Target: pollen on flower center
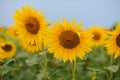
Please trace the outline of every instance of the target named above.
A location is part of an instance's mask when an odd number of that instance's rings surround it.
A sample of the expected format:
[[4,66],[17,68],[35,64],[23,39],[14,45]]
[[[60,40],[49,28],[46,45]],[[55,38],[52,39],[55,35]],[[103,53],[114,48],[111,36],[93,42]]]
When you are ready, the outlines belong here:
[[119,48],[120,46],[120,33],[116,38],[116,43]]
[[95,40],[99,40],[100,38],[100,34],[96,32],[97,33],[92,33],[94,34],[93,39]]
[[71,49],[77,46],[80,42],[80,40],[78,34],[74,33],[76,32],[70,31],[65,31],[61,33],[59,37],[60,44],[65,48]]
[[3,50],[7,52],[7,51],[11,51],[12,47],[11,45],[7,44],[6,45],[1,47]]
[[37,21],[38,20],[32,17],[28,17],[26,20],[25,24],[25,28],[28,29],[26,30],[32,34],[37,34],[40,28],[39,22]]

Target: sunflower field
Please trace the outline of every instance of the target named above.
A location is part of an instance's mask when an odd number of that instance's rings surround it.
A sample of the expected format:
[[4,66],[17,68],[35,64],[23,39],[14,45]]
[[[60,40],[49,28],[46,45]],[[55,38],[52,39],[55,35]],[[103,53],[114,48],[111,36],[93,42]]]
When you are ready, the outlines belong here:
[[76,18],[72,21],[67,21],[64,17],[60,20],[62,21],[58,21],[51,23],[49,22],[51,21],[46,20],[46,16],[44,15],[44,11],[38,12],[38,9],[36,9],[28,5],[26,6],[22,6],[20,11],[19,9],[15,11],[13,18],[14,20],[14,24],[6,28],[4,26],[0,26],[0,80],[120,80],[120,23],[115,23],[113,29],[106,29],[100,26],[96,25],[97,26],[92,26],[88,29],[83,29],[82,27],[82,23],[80,23],[76,24]]

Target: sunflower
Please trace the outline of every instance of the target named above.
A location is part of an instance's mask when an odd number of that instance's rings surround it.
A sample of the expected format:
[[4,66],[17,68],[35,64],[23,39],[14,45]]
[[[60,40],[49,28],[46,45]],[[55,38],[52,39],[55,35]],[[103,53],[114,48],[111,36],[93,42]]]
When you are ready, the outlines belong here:
[[[40,45],[42,41],[42,36],[43,38],[45,31],[46,33],[48,23],[49,23],[46,19],[45,21],[45,16],[43,16],[44,12],[42,10],[42,12],[38,14],[38,10],[34,10],[36,9],[30,7],[30,6],[25,7],[23,6],[21,11],[17,10],[16,11],[14,17],[15,21],[16,21],[14,26],[16,27],[18,35],[18,38],[23,47],[26,48],[24,47],[25,45],[27,50],[27,46],[36,44],[38,46]],[[25,44],[22,43],[24,42]],[[36,50],[35,47],[34,49]]]
[[18,36],[16,28],[12,26],[10,26],[9,28],[8,26],[7,32],[6,30],[5,34],[13,38],[17,39],[17,35]]
[[14,44],[11,42],[8,41],[3,43],[0,45],[0,53],[1,57],[0,55],[1,59],[10,58],[14,56],[16,52],[16,48]]
[[107,37],[107,33],[106,35],[107,31],[104,30],[106,29],[104,29],[99,26],[93,26],[87,31],[93,35],[93,38],[92,36],[91,40],[94,46],[99,46],[104,44]]
[[111,36],[109,36],[107,42],[106,40],[106,45],[105,45],[107,49],[108,55],[114,55],[114,58],[118,58],[116,57],[120,56],[120,25],[116,26],[115,32],[114,30],[111,34]]
[[50,53],[54,53],[54,57],[57,59],[60,59],[64,61],[65,62],[69,60],[71,62],[76,60],[76,57],[80,57],[82,60],[84,56],[85,56],[86,52],[91,51],[91,45],[89,37],[90,37],[92,36],[87,33],[81,30],[80,28],[82,24],[81,23],[77,25],[75,25],[76,21],[77,20],[73,20],[73,22],[72,23],[68,22],[63,18],[62,20],[63,24],[59,22],[54,23],[53,25],[47,34],[48,34],[45,41],[45,44],[48,45],[49,49],[48,49]]

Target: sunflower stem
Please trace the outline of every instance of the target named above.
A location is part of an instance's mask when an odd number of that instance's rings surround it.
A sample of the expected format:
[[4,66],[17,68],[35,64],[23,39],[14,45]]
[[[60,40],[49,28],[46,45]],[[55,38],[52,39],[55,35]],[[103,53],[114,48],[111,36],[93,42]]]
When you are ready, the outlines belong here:
[[76,62],[74,60],[72,63],[72,80],[75,80],[75,66]]
[[[44,70],[43,68],[44,76],[45,80],[48,80],[47,69],[47,59],[46,52],[43,56],[44,62]],[[42,41],[42,49],[44,52],[44,45]]]
[[47,63],[46,52],[44,55],[44,70],[45,74],[44,75],[46,80],[48,79],[47,72]]
[[[113,56],[114,55],[110,56],[110,65],[112,66],[114,60]],[[110,71],[110,79],[108,80],[113,80],[113,73],[114,72]]]

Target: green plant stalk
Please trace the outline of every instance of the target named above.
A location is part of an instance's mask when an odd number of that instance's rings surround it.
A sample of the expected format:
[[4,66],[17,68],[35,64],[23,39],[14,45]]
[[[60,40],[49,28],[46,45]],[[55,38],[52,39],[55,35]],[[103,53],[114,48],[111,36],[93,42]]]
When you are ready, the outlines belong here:
[[[113,56],[114,55],[110,56],[110,65],[112,66],[114,60]],[[113,73],[114,72],[110,71],[110,79],[108,80],[113,80]]]
[[[44,69],[43,67],[44,76],[45,80],[48,80],[47,69],[47,61],[46,52],[43,56],[44,62]],[[44,52],[44,45],[42,41],[42,49]]]
[[74,60],[72,63],[72,80],[75,80],[75,66],[76,62]]
[[44,57],[44,75],[46,80],[48,79],[47,72],[47,63],[46,52],[43,57]]

